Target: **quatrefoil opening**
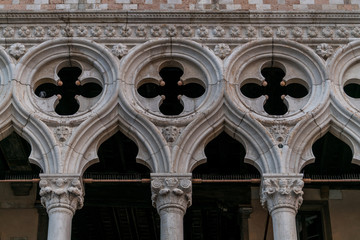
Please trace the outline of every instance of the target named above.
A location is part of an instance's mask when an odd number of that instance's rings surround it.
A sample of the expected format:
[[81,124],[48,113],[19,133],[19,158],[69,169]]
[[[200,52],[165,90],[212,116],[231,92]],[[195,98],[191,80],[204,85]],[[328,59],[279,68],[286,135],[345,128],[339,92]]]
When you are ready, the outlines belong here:
[[264,111],[270,115],[283,115],[287,113],[289,108],[288,102],[286,101],[286,97],[289,96],[293,98],[301,98],[305,97],[308,93],[308,89],[306,85],[303,81],[299,79],[295,79],[285,80],[286,75],[284,70],[279,67],[265,67],[261,70],[261,74],[264,79],[249,79],[242,85],[240,89],[243,95],[249,98],[258,98],[265,95],[265,101],[263,105]]
[[202,84],[201,80],[195,78],[187,79],[181,79],[184,74],[184,70],[177,64],[166,64],[159,72],[159,79],[149,78],[144,79],[140,81],[139,85],[137,90],[140,95],[145,98],[154,98],[160,95],[159,109],[162,114],[167,115],[178,115],[182,113],[184,109],[184,104],[182,100],[183,95],[189,98],[193,98],[193,99],[201,97],[205,93],[205,89]]
[[36,95],[41,98],[50,98],[55,95],[58,99],[55,103],[55,112],[60,115],[72,115],[79,111],[80,105],[79,97],[83,97],[86,99],[93,98],[99,95],[102,91],[102,86],[97,83],[96,79],[89,77],[84,78],[80,80],[80,76],[82,75],[82,68],[75,66],[64,66],[66,67],[61,67],[59,71],[57,72],[58,80],[52,79],[44,79],[40,80],[38,85],[35,90]]

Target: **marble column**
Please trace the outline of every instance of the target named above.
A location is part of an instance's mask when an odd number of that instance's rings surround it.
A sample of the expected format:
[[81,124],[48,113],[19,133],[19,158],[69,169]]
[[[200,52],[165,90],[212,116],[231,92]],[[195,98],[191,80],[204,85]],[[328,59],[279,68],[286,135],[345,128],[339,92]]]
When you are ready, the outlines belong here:
[[71,240],[71,232],[72,218],[76,210],[81,208],[83,205],[83,184],[79,175],[58,174],[54,175],[40,174],[40,188],[41,203],[47,210],[49,216],[48,235],[47,239],[56,240]]
[[274,237],[274,240],[297,240],[296,221],[296,214],[302,203],[303,199],[302,197],[303,193],[302,189],[304,185],[302,174],[286,175],[264,174],[262,179],[261,196],[261,204],[268,209],[270,214],[272,217]]
[[152,182],[151,180],[152,201],[153,205],[157,210],[160,216],[161,226],[160,224],[161,240],[184,240],[183,227],[183,218],[186,212],[186,209],[191,206],[192,194],[192,187],[191,174],[151,174]]

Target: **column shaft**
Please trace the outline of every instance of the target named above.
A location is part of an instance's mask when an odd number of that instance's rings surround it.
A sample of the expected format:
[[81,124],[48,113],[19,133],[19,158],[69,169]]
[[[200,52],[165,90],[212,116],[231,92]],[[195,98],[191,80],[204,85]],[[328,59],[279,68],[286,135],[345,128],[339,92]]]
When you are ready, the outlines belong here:
[[303,199],[302,197],[303,193],[302,189],[304,184],[302,180],[302,174],[286,175],[264,174],[262,182],[261,202],[264,207],[267,207],[272,217],[273,224],[274,240],[297,240],[296,221],[296,214],[302,203]]
[[41,174],[40,176],[41,180],[39,184],[41,188],[40,193],[42,206],[46,207],[49,216],[48,235],[48,240],[71,240],[71,234],[72,218],[76,210],[82,208],[83,204],[83,185],[80,176],[78,175],[57,174],[49,175]]
[[70,240],[71,238],[71,230],[73,213],[69,209],[63,208],[54,208],[48,213],[49,215],[48,239],[55,240]]
[[295,219],[296,215],[296,213],[293,209],[287,208],[279,208],[271,212],[273,225],[274,239],[282,240],[296,240],[297,238],[296,223]]
[[183,225],[183,217],[187,209],[191,204],[192,185],[191,178],[191,174],[167,174],[151,174],[152,180],[151,185],[153,206],[157,208],[161,221],[160,232],[161,230],[161,240],[184,240]]

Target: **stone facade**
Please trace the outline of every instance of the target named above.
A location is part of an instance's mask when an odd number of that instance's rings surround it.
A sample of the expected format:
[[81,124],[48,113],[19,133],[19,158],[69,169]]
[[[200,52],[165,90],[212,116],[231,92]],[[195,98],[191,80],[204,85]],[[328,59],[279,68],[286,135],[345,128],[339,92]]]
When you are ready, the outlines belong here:
[[[346,94],[343,86],[359,82],[360,28],[358,11],[341,11],[359,9],[360,1],[308,1],[253,1],[183,1],[179,0],[155,1],[107,0],[65,1],[39,0],[29,1],[11,0],[0,2],[0,25],[0,65],[2,70],[0,74],[0,130],[3,139],[13,130],[30,143],[32,148],[29,160],[43,170],[40,183],[41,202],[49,213],[49,239],[70,240],[71,220],[76,210],[81,208],[85,198],[81,177],[87,168],[98,161],[97,152],[99,145],[117,131],[123,132],[136,143],[139,149],[137,160],[151,169],[152,201],[161,218],[161,232],[163,240],[183,239],[182,220],[187,208],[191,205],[192,191],[191,173],[195,167],[205,162],[204,146],[223,130],[246,146],[246,161],[256,167],[262,175],[261,202],[268,209],[273,220],[274,240],[296,239],[295,217],[303,197],[301,168],[314,161],[311,145],[325,133],[329,131],[351,146],[353,153],[353,162],[358,164],[360,160],[360,101]],[[183,109],[175,114],[166,114],[159,106],[169,97],[165,94],[152,97],[142,96],[138,90],[143,84],[167,85],[166,80],[158,72],[167,67],[182,69],[177,85],[197,84],[205,90],[196,97],[179,94],[177,98]],[[272,114],[263,106],[270,99],[268,94],[249,97],[241,90],[247,83],[265,87],[269,82],[262,69],[275,67],[285,73],[280,87],[296,84],[306,89],[306,94],[300,98],[282,94],[281,99],[287,110],[281,114]],[[75,96],[79,108],[70,113],[60,114],[57,108],[63,96],[59,93],[49,97],[36,90],[44,83],[66,88],[59,71],[68,67],[76,67],[80,72],[75,84],[80,87],[90,83],[101,87],[99,94],[91,98],[79,94]]]

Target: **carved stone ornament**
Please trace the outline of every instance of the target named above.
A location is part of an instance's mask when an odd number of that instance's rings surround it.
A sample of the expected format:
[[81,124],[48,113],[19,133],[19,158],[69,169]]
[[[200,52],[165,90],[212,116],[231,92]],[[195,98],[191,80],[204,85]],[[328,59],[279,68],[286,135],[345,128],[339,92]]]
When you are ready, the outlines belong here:
[[323,44],[318,45],[316,49],[316,53],[320,56],[325,59],[329,58],[334,52],[334,51],[331,45],[325,43],[321,43]]
[[53,211],[58,208],[65,208],[69,210],[73,213],[78,209],[82,209],[84,199],[84,195],[82,183],[79,176],[69,176],[62,174],[62,176],[41,175],[41,180],[39,184],[40,188],[41,203],[47,210],[49,214]]
[[57,127],[54,131],[57,138],[59,142],[66,142],[68,138],[71,134],[71,129],[67,127],[61,126],[59,127]]
[[290,208],[297,212],[301,205],[303,201],[302,197],[303,193],[302,189],[304,185],[304,183],[302,179],[302,175],[294,175],[280,176],[282,175],[274,176],[264,176],[262,183],[261,192],[261,203],[263,207],[267,207],[270,213],[278,208]]
[[128,53],[128,49],[126,45],[120,43],[118,44],[113,46],[112,51],[112,52],[116,57],[121,58],[127,54]]
[[226,58],[231,52],[231,51],[230,47],[226,44],[217,44],[214,49],[215,54],[222,59]]
[[173,126],[169,126],[167,127],[166,127],[162,129],[162,133],[165,138],[167,141],[168,142],[172,142],[176,141],[176,140],[180,134],[181,133],[181,129],[178,128]]
[[187,208],[191,206],[192,202],[192,187],[191,174],[176,175],[170,174],[166,174],[162,175],[152,174],[151,188],[152,194],[152,204],[158,210],[159,214],[161,210],[169,208],[176,208],[181,210],[185,213]]
[[10,46],[8,52],[9,50],[10,55],[14,57],[15,59],[19,59],[21,56],[25,54],[26,50],[25,46],[23,44],[19,43],[15,43]]

